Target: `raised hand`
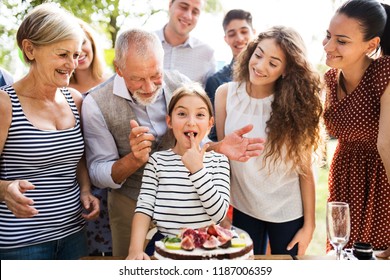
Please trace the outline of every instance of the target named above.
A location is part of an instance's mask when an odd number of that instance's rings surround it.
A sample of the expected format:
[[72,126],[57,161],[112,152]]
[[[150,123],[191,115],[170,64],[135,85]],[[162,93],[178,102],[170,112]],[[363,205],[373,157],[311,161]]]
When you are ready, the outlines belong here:
[[129,136],[130,147],[135,159],[142,165],[148,161],[151,150],[152,143],[155,139],[153,135],[149,133],[149,128],[144,126],[140,126],[134,119],[130,121],[131,132]]
[[230,160],[234,160],[242,162],[248,161],[251,157],[255,157],[260,155],[264,148],[264,144],[265,140],[261,138],[248,138],[243,135],[247,133],[253,129],[253,125],[249,125],[237,130],[230,134],[225,136],[225,137],[220,143],[220,147],[217,151],[227,156]]
[[182,157],[182,161],[183,163],[191,173],[194,173],[199,170],[203,168],[203,160],[204,154],[208,147],[208,144],[205,144],[201,149],[195,141],[194,134],[190,132],[190,140],[191,146],[190,148],[186,150]]

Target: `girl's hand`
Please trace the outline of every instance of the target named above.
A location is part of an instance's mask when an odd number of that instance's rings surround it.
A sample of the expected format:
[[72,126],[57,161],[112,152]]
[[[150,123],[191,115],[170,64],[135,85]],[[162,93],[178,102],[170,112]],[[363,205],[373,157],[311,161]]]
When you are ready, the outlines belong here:
[[184,164],[191,173],[194,173],[203,168],[203,160],[204,154],[208,148],[208,144],[205,144],[202,148],[202,149],[199,148],[195,141],[194,134],[190,132],[190,139],[191,147],[183,154],[182,159],[183,164]]
[[135,252],[129,251],[129,253],[127,257],[126,256],[126,260],[150,260],[150,258],[146,253],[142,252]]
[[232,222],[228,216],[227,216],[221,221],[220,226],[229,230],[233,229],[232,228]]

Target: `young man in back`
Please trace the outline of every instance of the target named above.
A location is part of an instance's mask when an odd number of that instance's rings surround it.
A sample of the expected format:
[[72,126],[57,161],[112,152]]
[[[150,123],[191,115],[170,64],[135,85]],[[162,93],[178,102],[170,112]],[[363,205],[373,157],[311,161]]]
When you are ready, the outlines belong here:
[[171,70],[177,70],[192,80],[200,83],[204,86],[208,77],[215,73],[216,69],[216,63],[214,55],[214,50],[208,45],[196,38],[190,36],[190,32],[196,27],[199,18],[205,4],[205,0],[171,0],[169,4],[169,19],[166,25],[161,29],[156,32],[162,44],[165,53],[164,58],[164,69]]

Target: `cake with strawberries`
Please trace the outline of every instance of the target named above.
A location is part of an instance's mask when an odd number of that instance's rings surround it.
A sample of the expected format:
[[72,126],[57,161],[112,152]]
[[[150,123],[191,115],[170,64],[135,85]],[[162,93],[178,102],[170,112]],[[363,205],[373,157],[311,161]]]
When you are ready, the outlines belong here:
[[218,260],[235,259],[253,259],[253,242],[247,233],[236,229],[230,230],[224,228],[218,225],[210,225],[209,227],[197,229],[183,229],[180,235],[176,237],[167,237],[162,240],[155,243],[155,249],[154,258],[157,259],[195,260],[205,260],[214,259]]

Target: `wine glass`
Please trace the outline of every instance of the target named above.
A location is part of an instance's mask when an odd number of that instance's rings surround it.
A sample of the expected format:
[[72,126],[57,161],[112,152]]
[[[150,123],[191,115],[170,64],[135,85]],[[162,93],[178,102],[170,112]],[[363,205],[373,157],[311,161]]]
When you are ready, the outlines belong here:
[[345,246],[349,239],[350,233],[350,214],[349,205],[344,202],[328,202],[327,205],[326,217],[327,231],[327,236],[330,242],[336,251],[336,259],[339,260],[341,259],[341,252],[343,247]]

